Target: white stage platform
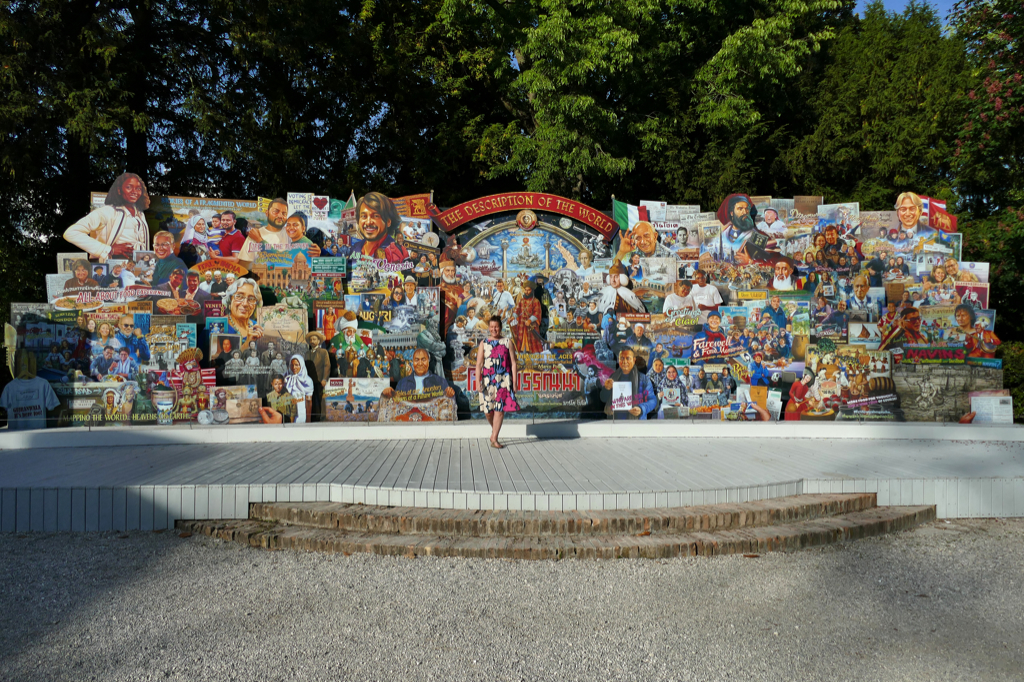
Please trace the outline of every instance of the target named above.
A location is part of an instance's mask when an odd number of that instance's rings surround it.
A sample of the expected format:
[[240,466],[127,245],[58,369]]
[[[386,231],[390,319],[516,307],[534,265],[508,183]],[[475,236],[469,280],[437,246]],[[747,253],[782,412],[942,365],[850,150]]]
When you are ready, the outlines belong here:
[[1024,517],[1024,428],[929,424],[869,425],[827,423],[731,424],[696,422],[510,422],[502,432],[508,446],[500,451],[488,447],[486,423],[369,426],[325,425],[271,427],[75,429],[0,434],[0,531],[163,529],[179,518],[246,518],[250,503],[272,501],[334,501],[396,506],[467,509],[579,510],[670,507],[745,501],[816,492],[877,492],[879,505],[936,504],[939,517]]
[[[918,440],[1024,441],[1024,425],[965,425],[945,423],[729,422],[694,420],[623,421],[513,420],[505,422],[501,435],[513,439],[722,438],[733,439],[786,439],[793,438],[843,440]],[[0,431],[0,450],[140,445],[276,443],[301,443],[331,441],[454,439],[489,438],[490,427],[481,419],[448,423],[379,424],[375,423],[318,423],[310,424],[209,426],[191,425],[128,427],[81,427],[17,432]]]

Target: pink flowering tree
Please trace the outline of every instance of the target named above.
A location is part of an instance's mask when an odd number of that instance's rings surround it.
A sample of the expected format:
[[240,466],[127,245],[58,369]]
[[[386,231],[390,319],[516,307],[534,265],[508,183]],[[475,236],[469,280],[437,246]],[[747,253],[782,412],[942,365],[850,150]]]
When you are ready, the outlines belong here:
[[975,86],[967,92],[968,108],[957,143],[958,190],[961,197],[961,207],[976,216],[990,215],[1012,207],[1024,207],[1024,44],[1024,0],[961,0],[955,5],[951,18],[954,29],[965,42],[974,65]]

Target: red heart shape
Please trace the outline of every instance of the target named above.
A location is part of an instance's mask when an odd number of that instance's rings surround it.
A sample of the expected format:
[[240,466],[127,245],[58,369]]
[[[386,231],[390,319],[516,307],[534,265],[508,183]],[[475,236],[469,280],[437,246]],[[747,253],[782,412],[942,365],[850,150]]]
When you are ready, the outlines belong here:
[[316,197],[313,199],[313,203],[318,209],[323,210],[328,204],[329,199],[326,197]]

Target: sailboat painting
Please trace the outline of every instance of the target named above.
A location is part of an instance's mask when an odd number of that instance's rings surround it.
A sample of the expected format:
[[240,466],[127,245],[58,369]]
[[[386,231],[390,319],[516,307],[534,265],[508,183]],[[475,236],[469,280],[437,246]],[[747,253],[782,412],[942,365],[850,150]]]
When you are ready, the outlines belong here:
[[857,322],[851,321],[849,324],[849,343],[852,345],[863,345],[866,350],[877,350],[881,341],[881,338],[877,323]]

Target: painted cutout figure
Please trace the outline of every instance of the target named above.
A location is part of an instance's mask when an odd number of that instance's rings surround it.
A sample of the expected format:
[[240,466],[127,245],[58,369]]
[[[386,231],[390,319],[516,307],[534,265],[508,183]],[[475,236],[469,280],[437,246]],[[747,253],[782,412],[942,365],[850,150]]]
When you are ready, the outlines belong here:
[[398,264],[408,259],[409,255],[404,246],[395,240],[395,236],[399,234],[401,220],[395,205],[388,197],[376,192],[369,192],[360,199],[356,206],[357,228],[360,238],[352,241],[352,252]]
[[262,302],[262,298],[258,285],[254,280],[247,278],[242,278],[236,281],[225,292],[223,297],[228,311],[227,319],[228,331],[239,334],[243,345],[251,339],[260,338],[263,334],[263,329],[253,321]]
[[287,392],[291,395],[295,408],[295,423],[306,423],[309,412],[310,403],[314,390],[313,380],[308,376],[302,356],[298,354],[293,354],[290,359],[289,365],[290,373],[286,378],[285,383]]
[[894,207],[900,223],[899,240],[907,242],[919,236],[923,236],[935,231],[920,221],[923,215],[923,201],[920,196],[912,192],[903,192],[898,196]]
[[631,348],[623,348],[618,355],[618,367],[604,383],[601,397],[606,406],[606,412],[610,411],[611,405],[612,390],[615,383],[628,382],[631,387],[632,405],[628,411],[629,418],[634,419],[647,420],[649,414],[657,408],[658,400],[650,379],[636,367],[636,354]]
[[537,353],[542,352],[544,345],[540,335],[540,323],[542,315],[541,304],[534,295],[532,286],[528,285],[524,288],[522,298],[516,306],[513,315],[512,332],[516,348],[521,353]]
[[612,311],[616,313],[625,312],[647,312],[644,304],[634,292],[628,288],[629,279],[625,268],[620,261],[616,260],[609,269],[607,279],[607,286],[602,290],[598,308],[603,312]]
[[775,245],[769,236],[759,231],[756,226],[757,209],[750,197],[744,194],[732,194],[725,198],[717,213],[719,220],[724,226],[719,236],[721,251],[719,258],[724,261],[734,262],[743,265],[764,261],[773,261],[778,254],[770,254],[767,250]]
[[[413,373],[398,380],[394,389],[387,387],[381,393],[382,397],[392,398],[398,395],[400,399],[411,400],[421,399],[425,397],[439,397],[442,393],[444,397],[451,398],[455,396],[454,389],[450,386],[445,378],[430,371],[430,354],[425,348],[418,348],[413,354],[412,364],[413,368]],[[437,389],[438,395],[433,395],[432,389]]]
[[275,198],[268,206],[266,212],[267,226],[262,228],[250,228],[240,250],[235,258],[224,257],[229,260],[236,261],[247,268],[254,261],[262,243],[281,245],[286,245],[291,242],[287,232],[284,228],[288,210],[287,202],[281,198]]
[[441,290],[443,294],[443,301],[444,307],[442,325],[442,332],[445,336],[457,316],[457,312],[465,297],[464,288],[459,282],[454,261],[442,261],[440,265],[441,275]]
[[115,180],[108,192],[103,206],[96,209],[67,229],[63,235],[66,240],[94,258],[104,260],[111,258],[131,258],[135,251],[146,251],[149,247],[149,228],[143,212],[149,208],[150,200],[145,184],[139,176],[133,173],[124,173]]

